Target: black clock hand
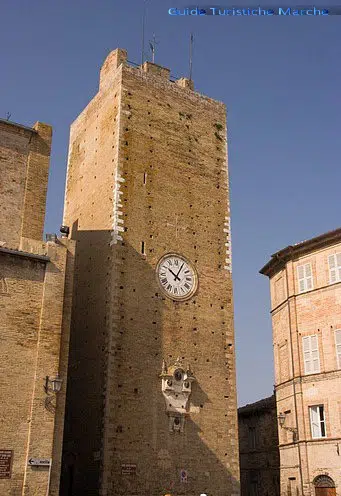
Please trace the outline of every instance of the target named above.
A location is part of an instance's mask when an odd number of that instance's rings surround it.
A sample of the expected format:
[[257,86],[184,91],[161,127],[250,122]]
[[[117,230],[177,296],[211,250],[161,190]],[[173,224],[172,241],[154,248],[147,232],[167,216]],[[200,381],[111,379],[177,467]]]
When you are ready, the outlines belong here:
[[183,263],[180,268],[177,274],[177,278],[178,277],[183,267],[184,263]]
[[178,275],[175,274],[172,270],[168,268],[168,269],[172,274],[175,278],[174,280],[178,279],[180,282],[180,277],[179,279]]

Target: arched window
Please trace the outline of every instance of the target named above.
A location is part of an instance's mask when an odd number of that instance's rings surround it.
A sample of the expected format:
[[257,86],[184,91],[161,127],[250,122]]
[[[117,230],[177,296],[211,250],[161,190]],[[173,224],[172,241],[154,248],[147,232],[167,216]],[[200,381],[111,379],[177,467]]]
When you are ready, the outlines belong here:
[[321,475],[317,477],[316,477],[314,481],[315,489],[315,496],[336,496],[336,490],[334,481],[329,477],[326,475]]
[[316,477],[314,481],[314,483],[315,487],[324,488],[335,488],[335,484],[333,480],[329,476],[325,475],[319,475],[321,476]]

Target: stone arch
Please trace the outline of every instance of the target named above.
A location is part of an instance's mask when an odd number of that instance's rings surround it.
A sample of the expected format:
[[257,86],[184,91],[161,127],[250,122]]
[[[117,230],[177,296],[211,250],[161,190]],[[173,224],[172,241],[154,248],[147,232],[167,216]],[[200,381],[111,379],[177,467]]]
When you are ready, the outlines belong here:
[[334,482],[333,479],[326,475],[320,475],[315,478],[313,483],[316,488],[334,488],[336,487]]
[[333,479],[326,475],[318,475],[314,480],[315,492],[315,496],[336,496],[336,491],[335,484],[333,480]]

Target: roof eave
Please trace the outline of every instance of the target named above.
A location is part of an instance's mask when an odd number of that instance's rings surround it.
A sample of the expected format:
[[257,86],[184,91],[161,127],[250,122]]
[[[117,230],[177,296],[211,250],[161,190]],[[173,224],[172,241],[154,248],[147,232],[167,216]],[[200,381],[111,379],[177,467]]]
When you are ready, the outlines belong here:
[[37,261],[46,263],[50,261],[50,257],[43,255],[36,254],[22,251],[8,248],[0,247],[0,254],[2,254],[19,257],[32,259]]
[[272,255],[270,260],[263,267],[259,272],[263,275],[270,277],[279,271],[288,261],[313,251],[324,246],[328,246],[337,242],[341,242],[341,228],[328,232],[297,244],[288,246]]
[[38,134],[37,130],[33,128],[20,124],[15,122],[0,118],[0,122],[1,124],[5,124],[14,127],[16,127],[29,132],[33,134]]

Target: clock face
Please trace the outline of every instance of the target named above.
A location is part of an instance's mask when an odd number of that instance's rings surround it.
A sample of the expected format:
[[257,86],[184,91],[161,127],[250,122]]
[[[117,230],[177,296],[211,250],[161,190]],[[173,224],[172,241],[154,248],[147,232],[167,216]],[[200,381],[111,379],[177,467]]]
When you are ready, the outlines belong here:
[[183,256],[176,254],[166,254],[159,262],[157,268],[157,278],[162,291],[169,297],[175,300],[183,300],[191,297],[197,289],[197,275],[194,268]]

